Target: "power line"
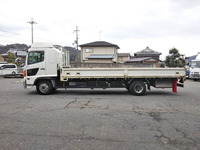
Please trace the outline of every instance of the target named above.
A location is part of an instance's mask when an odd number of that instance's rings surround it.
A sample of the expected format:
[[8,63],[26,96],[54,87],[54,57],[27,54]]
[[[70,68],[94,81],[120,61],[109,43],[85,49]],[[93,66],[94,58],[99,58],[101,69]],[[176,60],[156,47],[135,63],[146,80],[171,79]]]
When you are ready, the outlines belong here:
[[20,40],[20,41],[24,39],[22,38],[16,37],[18,38],[14,37],[13,37],[5,35],[0,35],[0,38],[2,38],[6,39],[4,38],[9,39],[16,40]]
[[13,34],[20,35],[19,33],[15,33],[13,32],[2,30],[0,29],[1,32],[9,33]]
[[[45,39],[40,38],[38,37],[34,37],[34,39],[38,39],[43,41],[55,43],[63,45],[66,45],[66,43],[64,43],[56,41]],[[9,31],[3,30],[0,29],[0,32],[8,33],[18,35],[21,37],[28,37],[28,36],[13,32]],[[1,33],[0,38],[5,38],[9,39],[7,38],[15,40],[17,39],[20,40],[23,40],[18,38],[14,37],[16,38],[6,35],[2,35]],[[11,43],[10,41],[9,43]]]
[[[25,40],[21,37],[22,38],[15,38],[17,37],[14,38],[10,36],[0,35],[1,42],[3,38],[5,43],[5,38],[8,43],[12,43],[11,40],[17,42],[17,41],[21,41]],[[39,39],[40,41],[49,42],[56,44],[67,45],[65,43],[61,42],[55,41],[44,39],[39,38],[35,37],[35,39]],[[26,41],[25,43],[27,43]]]

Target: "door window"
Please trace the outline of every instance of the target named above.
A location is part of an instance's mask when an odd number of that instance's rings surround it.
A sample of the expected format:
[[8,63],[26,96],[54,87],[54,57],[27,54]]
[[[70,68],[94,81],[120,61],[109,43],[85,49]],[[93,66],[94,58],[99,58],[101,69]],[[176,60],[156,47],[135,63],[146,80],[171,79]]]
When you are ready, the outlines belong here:
[[43,60],[44,62],[44,51],[36,51],[38,52],[34,51],[36,52],[29,52],[28,57],[28,65],[42,62]]

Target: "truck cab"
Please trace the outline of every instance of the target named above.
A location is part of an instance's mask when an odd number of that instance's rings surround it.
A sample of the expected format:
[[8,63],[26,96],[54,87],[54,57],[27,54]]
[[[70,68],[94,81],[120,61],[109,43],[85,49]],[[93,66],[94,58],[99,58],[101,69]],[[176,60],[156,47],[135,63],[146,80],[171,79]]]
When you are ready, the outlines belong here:
[[23,75],[24,75],[24,84],[25,88],[35,86],[33,85],[37,85],[38,82],[43,79],[48,79],[50,80],[58,77],[58,72],[60,68],[61,63],[63,63],[63,65],[66,65],[66,57],[62,57],[61,55],[62,53],[62,49],[57,47],[57,49],[53,44],[49,43],[34,43],[28,51],[26,62],[26,66],[25,64]]
[[190,70],[190,79],[194,79],[192,80],[196,81],[200,79],[200,54],[199,52],[195,60],[192,60]]

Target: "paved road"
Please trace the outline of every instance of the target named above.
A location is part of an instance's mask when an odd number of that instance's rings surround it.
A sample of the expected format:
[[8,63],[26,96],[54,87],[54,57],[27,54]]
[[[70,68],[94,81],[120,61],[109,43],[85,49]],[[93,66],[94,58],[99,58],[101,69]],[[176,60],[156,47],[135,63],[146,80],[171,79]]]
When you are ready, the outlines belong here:
[[200,150],[200,82],[196,82],[188,80],[185,84],[185,88],[178,88],[178,94],[174,94],[168,89],[153,89],[144,96],[131,96],[125,89],[93,90],[80,89],[66,90],[58,90],[56,94],[45,96],[37,95],[35,88],[24,90],[22,86],[21,79],[8,79],[0,78],[0,150],[27,150],[49,149],[90,150],[134,150]]

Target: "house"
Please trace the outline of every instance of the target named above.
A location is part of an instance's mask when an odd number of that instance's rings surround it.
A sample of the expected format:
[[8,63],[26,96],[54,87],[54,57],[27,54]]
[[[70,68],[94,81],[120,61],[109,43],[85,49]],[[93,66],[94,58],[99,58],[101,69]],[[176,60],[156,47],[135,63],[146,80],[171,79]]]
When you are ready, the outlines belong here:
[[18,60],[18,61],[23,62],[25,62],[27,54],[27,51],[16,51],[15,54]]
[[8,53],[10,53],[14,54],[14,55],[17,59],[19,61],[23,63],[24,63],[26,59],[27,51],[23,51],[14,49],[11,49],[7,51],[7,53],[2,54],[3,60],[6,61],[8,60]]
[[188,65],[191,64],[192,60],[195,60],[198,54],[194,55],[189,57],[187,57],[186,61]]
[[158,52],[153,50],[148,47],[145,48],[147,49],[144,49],[138,52],[134,53],[134,58],[149,57],[153,58],[154,59],[159,60],[159,58],[162,53]]
[[159,66],[163,63],[162,62],[159,57],[161,57],[159,56],[163,53],[158,52],[153,50],[148,47],[145,48],[147,49],[144,49],[133,54],[135,55],[131,58],[131,59],[126,62],[126,63],[130,63],[141,64],[145,66],[157,67],[161,67]]
[[82,62],[93,63],[110,63],[117,62],[117,53],[119,48],[116,44],[108,43],[110,42],[100,41],[95,41],[90,43],[79,45],[81,48],[81,60]]

